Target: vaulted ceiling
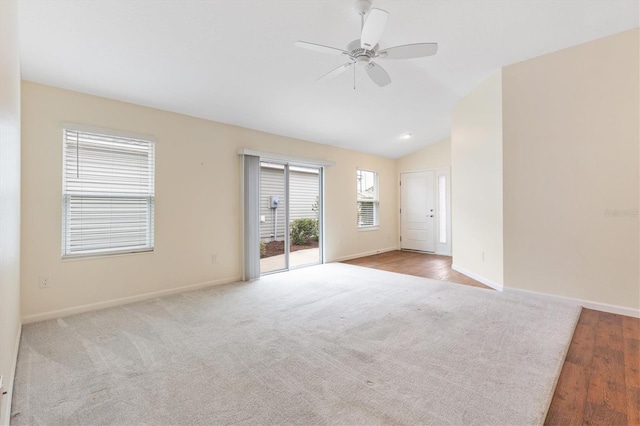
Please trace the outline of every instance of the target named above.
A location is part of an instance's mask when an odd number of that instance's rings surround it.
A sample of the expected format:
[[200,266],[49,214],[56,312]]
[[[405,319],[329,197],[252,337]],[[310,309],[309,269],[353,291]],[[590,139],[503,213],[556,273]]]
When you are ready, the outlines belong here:
[[[294,42],[301,40],[342,48],[359,37],[360,21],[352,0],[236,0],[228,1],[150,0],[111,1],[22,0],[19,5],[21,58],[23,79],[300,139],[396,158],[450,135],[450,112],[460,99],[497,68],[639,26],[640,2],[620,0],[476,0],[374,0],[374,6],[390,12],[381,47],[421,42],[439,42],[438,55],[415,60],[378,60],[394,81],[383,89],[373,84],[359,67],[355,73],[348,71],[334,78],[317,82],[316,78],[345,62],[345,58],[296,48]],[[414,136],[409,140],[400,139],[406,132]]]

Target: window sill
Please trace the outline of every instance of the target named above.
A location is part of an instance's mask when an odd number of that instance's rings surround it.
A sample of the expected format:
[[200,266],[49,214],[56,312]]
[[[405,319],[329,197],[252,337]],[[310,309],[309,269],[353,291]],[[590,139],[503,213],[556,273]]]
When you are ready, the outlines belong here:
[[378,225],[374,226],[358,227],[357,230],[358,232],[362,232],[375,231],[379,230],[379,226]]
[[132,255],[137,255],[150,254],[154,253],[154,249],[147,249],[121,252],[105,253],[81,254],[75,255],[62,255],[62,262],[95,259],[101,259],[119,257],[127,256]]

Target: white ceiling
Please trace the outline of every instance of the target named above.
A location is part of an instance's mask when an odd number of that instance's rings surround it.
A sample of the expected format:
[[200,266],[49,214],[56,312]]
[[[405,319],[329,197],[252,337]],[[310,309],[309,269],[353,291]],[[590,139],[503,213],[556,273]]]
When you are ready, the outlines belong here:
[[[100,1],[22,0],[19,7],[22,71],[23,79],[305,140],[396,158],[450,135],[450,113],[461,97],[502,66],[639,26],[639,0],[502,0],[498,1],[468,0],[374,0],[374,6],[389,11],[389,19],[380,44],[384,47],[420,42],[439,42],[437,56],[408,60],[377,60],[389,73],[394,83],[381,89],[373,84],[361,68],[357,70],[357,90],[353,90],[353,73],[348,71],[335,78],[315,83],[317,77],[345,62],[345,57],[328,55],[294,47],[294,41],[301,40],[342,48],[359,36],[360,22],[351,0]],[[408,141],[399,139],[404,132],[415,135]]]

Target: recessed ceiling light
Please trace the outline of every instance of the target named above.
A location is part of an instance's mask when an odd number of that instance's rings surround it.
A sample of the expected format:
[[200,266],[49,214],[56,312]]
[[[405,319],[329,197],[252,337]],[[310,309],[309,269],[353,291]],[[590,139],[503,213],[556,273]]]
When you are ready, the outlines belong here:
[[413,136],[411,135],[413,134],[407,133],[403,135],[402,136],[401,138],[405,140],[409,139]]

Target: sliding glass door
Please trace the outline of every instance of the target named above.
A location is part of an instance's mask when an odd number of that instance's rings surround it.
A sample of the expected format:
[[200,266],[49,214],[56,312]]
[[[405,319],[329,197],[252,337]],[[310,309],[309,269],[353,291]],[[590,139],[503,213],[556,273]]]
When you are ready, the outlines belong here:
[[289,233],[290,237],[289,246],[289,267],[294,268],[321,262],[320,251],[320,211],[321,168],[289,166]]
[[265,274],[313,264],[321,263],[322,195],[322,167],[299,166],[287,163],[260,161],[259,219],[260,257],[260,273]]
[[261,162],[260,167],[260,246],[260,270],[261,274],[288,269],[286,246],[288,242],[286,225],[287,221],[287,182],[288,166],[284,164]]

